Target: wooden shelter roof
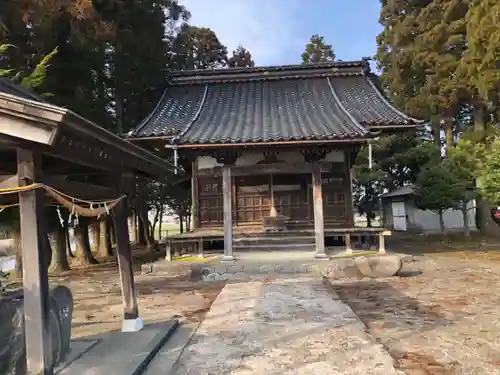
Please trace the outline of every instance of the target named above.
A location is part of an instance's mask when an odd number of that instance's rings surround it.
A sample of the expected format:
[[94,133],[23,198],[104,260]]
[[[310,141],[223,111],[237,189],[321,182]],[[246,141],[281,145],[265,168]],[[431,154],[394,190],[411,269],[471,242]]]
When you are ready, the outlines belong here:
[[422,123],[398,110],[385,98],[377,82],[377,77],[370,73],[368,61],[337,62],[307,65],[296,65],[272,67],[182,71],[172,73],[166,89],[156,108],[129,136],[134,139],[169,138],[176,144],[228,144],[291,141],[352,140],[365,138],[371,130],[406,127],[414,127]]
[[[7,161],[15,157],[15,148],[22,147],[37,148],[41,154],[98,170],[116,173],[130,173],[148,176],[154,178],[160,178],[172,172],[173,168],[170,164],[153,154],[106,130],[70,110],[49,104],[39,97],[5,80],[0,80],[0,152],[4,169]],[[0,171],[4,173],[9,171]]]

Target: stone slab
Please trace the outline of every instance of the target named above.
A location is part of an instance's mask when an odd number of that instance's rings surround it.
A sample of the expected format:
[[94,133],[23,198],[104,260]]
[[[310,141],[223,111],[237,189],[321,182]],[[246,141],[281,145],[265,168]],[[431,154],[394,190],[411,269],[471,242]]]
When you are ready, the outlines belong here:
[[237,284],[227,284],[216,300],[174,368],[172,375],[230,374],[235,375],[359,375],[363,374],[380,375],[404,375],[394,368],[393,358],[365,331],[365,327],[351,309],[338,298],[322,281],[306,277],[259,282],[255,281]]
[[143,330],[136,332],[111,332],[96,338],[99,341],[92,348],[58,372],[58,375],[140,375],[152,359],[160,349],[171,336],[178,326],[178,320],[172,320],[164,323],[146,325]]
[[200,323],[192,323],[190,324],[184,324],[179,326],[169,339],[165,345],[161,348],[145,370],[144,375],[160,375],[171,374],[172,369],[177,362],[185,348],[198,328]]
[[64,359],[61,364],[57,366],[57,367],[54,371],[54,375],[58,375],[63,370],[77,360],[87,353],[92,347],[99,343],[99,340],[72,340],[70,344],[70,351],[66,355]]

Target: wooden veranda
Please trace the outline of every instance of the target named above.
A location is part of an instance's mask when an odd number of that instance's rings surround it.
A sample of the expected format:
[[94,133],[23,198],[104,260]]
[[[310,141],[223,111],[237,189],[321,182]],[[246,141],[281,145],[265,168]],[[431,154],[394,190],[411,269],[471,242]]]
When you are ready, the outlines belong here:
[[[161,159],[109,132],[71,111],[46,103],[41,99],[3,80],[0,84],[0,189],[8,190],[15,187],[46,185],[71,196],[89,200],[104,200],[115,199],[130,192],[136,175],[143,175],[151,178],[162,179],[171,172],[170,165]],[[45,245],[42,239],[46,231],[42,207],[51,200],[40,188],[28,188],[16,194],[1,195],[1,204],[6,205],[19,203],[22,253],[26,350],[28,375],[53,374],[48,326],[48,278]],[[124,328],[130,330],[141,328],[135,289],[131,252],[127,222],[126,200],[122,199],[112,210],[117,242],[117,254],[124,308]]]

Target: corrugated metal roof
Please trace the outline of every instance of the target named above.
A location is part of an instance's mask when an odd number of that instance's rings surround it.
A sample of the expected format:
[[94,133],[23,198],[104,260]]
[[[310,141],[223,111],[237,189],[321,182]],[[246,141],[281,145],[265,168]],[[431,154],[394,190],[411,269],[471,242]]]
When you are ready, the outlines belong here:
[[387,193],[381,195],[381,198],[400,197],[401,196],[411,195],[415,193],[415,189],[413,185],[408,185],[403,187],[402,187],[395,190],[391,192]]

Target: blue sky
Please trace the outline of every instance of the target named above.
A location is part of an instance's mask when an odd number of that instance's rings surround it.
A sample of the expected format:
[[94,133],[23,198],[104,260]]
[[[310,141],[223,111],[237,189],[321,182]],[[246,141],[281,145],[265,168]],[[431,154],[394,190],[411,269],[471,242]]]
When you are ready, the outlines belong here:
[[180,0],[192,13],[191,23],[197,26],[209,27],[215,31],[221,42],[227,46],[230,53],[239,43],[250,50],[257,65],[278,65],[300,63],[300,56],[308,39],[315,33],[325,37],[326,42],[333,45],[337,58],[344,60],[355,60],[374,55],[376,51],[376,37],[382,28],[378,23],[380,4],[379,0],[211,0]]

